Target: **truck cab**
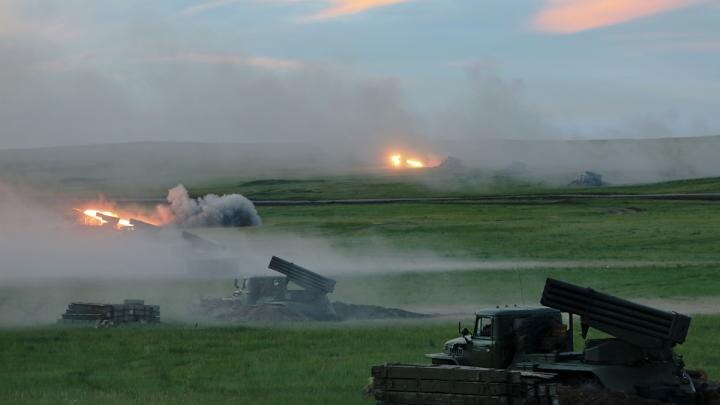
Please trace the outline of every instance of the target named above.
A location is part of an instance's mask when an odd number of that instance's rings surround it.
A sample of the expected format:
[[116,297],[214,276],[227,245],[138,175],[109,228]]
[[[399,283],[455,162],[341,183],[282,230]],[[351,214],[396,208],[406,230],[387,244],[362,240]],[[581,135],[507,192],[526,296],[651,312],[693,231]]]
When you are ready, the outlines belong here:
[[497,307],[480,311],[475,314],[475,320],[472,331],[467,328],[459,328],[460,337],[447,341],[444,345],[442,353],[427,354],[434,364],[449,364],[493,368],[507,368],[519,353],[540,353],[566,349],[568,344],[568,335],[562,321],[561,311],[545,307]]
[[287,277],[262,276],[254,276],[235,281],[235,285],[237,289],[232,296],[243,305],[254,305],[267,302],[280,301],[286,300],[287,290]]

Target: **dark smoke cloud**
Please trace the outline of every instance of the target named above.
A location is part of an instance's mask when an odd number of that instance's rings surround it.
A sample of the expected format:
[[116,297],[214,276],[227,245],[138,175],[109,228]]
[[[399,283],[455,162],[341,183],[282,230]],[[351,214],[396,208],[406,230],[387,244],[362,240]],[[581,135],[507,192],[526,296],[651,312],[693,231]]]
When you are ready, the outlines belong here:
[[185,187],[180,184],[168,191],[167,199],[170,204],[169,209],[173,216],[173,222],[182,227],[230,227],[253,226],[261,225],[261,219],[251,201],[240,194],[235,194],[219,196],[213,193],[197,199],[191,199]]

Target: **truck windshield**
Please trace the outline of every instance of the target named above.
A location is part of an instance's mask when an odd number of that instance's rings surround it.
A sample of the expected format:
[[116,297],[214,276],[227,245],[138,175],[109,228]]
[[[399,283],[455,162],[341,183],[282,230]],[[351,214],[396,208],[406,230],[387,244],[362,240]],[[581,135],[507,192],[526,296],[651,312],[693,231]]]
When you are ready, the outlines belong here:
[[476,327],[476,336],[483,337],[492,337],[493,321],[493,317],[478,317]]

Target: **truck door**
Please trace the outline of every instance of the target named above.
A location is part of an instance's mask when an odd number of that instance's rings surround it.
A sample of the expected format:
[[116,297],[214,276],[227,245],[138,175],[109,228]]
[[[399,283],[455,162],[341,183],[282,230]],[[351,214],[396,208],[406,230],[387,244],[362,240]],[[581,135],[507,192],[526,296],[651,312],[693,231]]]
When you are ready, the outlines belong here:
[[472,352],[471,356],[472,366],[485,367],[491,368],[495,366],[495,329],[496,323],[494,317],[487,316],[479,316],[476,320],[475,332],[473,338],[473,343],[471,347]]

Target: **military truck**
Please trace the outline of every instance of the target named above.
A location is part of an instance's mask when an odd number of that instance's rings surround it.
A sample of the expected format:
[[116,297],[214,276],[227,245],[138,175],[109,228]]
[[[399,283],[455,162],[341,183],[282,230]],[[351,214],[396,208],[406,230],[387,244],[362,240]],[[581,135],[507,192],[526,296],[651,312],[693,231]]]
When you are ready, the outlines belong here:
[[238,322],[250,321],[269,322],[298,321],[340,321],[366,319],[391,319],[424,318],[432,315],[418,313],[396,308],[390,308],[373,305],[347,303],[338,301],[331,302],[327,296],[335,290],[336,281],[273,255],[268,267],[285,276],[254,276],[235,280],[235,291],[230,297],[201,299],[197,308],[205,316],[218,320]]
[[[269,269],[276,271],[286,276],[254,276],[235,281],[236,290],[231,297],[216,299],[206,299],[201,301],[201,306],[208,312],[220,312],[234,310],[243,314],[249,311],[262,309],[262,317],[272,320],[272,316],[268,312],[281,312],[286,315],[290,314],[313,320],[335,320],[337,316],[331,303],[326,295],[334,291],[335,280],[325,277],[300,266],[273,255],[268,266]],[[289,288],[290,282],[302,288]]]
[[[418,383],[409,385],[394,377],[392,369],[401,365],[385,365],[385,371],[374,370],[376,398],[383,403],[455,403],[525,403],[530,396],[521,388],[504,387],[505,396],[495,396],[493,400],[482,388],[487,386],[482,377],[474,381],[481,387],[470,390],[459,384],[461,372],[453,372],[454,367],[490,371],[520,372],[518,379],[540,377],[547,384],[555,383],[562,387],[591,387],[598,391],[621,393],[634,397],[680,404],[706,403],[708,387],[701,374],[686,370],[682,358],[674,352],[673,347],[684,342],[690,325],[690,317],[673,312],[666,312],[554,279],[547,279],[540,307],[498,307],[477,312],[472,330],[458,326],[459,337],[446,342],[441,353],[427,354],[434,366],[415,366]],[[584,347],[580,352],[573,349],[573,319],[579,317]],[[588,339],[590,327],[604,333],[608,337]],[[425,383],[421,376],[430,370],[434,376]],[[558,402],[559,395],[546,395],[545,400]],[[567,323],[563,323],[563,313],[567,314]],[[519,387],[538,387],[536,383]],[[415,395],[408,399],[408,391]],[[447,402],[448,395],[452,396],[452,401]]]

